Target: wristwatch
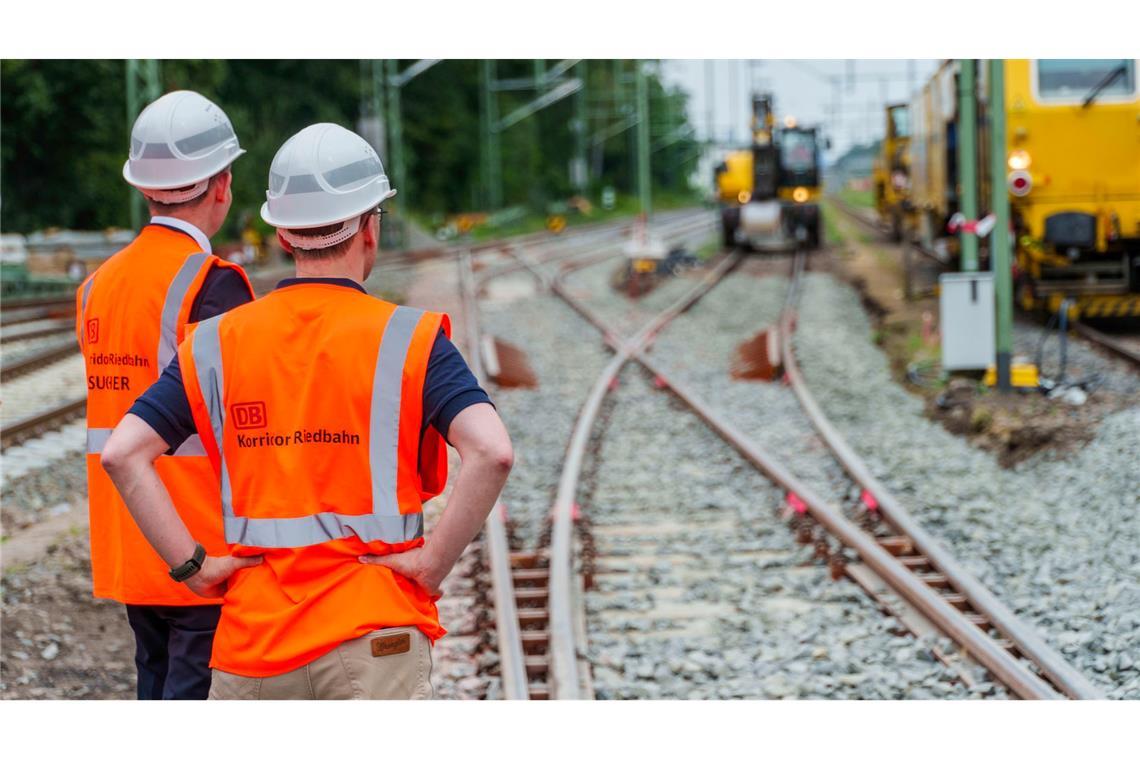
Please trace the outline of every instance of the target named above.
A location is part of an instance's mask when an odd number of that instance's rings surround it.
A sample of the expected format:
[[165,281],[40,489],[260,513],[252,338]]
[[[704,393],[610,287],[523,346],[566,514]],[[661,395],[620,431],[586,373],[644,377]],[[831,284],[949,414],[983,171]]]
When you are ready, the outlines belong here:
[[206,555],[204,547],[200,544],[196,544],[195,549],[191,558],[182,564],[170,570],[169,574],[172,579],[177,582],[183,582],[192,577],[200,571]]

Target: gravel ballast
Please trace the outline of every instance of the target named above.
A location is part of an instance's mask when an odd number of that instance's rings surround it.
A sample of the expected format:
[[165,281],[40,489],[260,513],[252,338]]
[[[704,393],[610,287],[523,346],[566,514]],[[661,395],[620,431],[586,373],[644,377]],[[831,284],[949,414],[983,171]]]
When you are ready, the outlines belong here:
[[801,547],[778,517],[782,494],[666,392],[654,390],[645,371],[628,366],[615,393],[585,504],[598,555],[597,586],[585,595],[594,689],[599,698],[958,698],[987,696],[1002,691],[987,681],[971,690],[954,681],[956,674],[930,655],[930,644],[905,635],[900,622],[883,614],[855,584],[830,581],[827,568],[813,563],[811,547]]
[[803,291],[796,342],[799,361],[811,391],[840,432],[911,512],[1005,603],[1039,630],[1050,644],[1114,698],[1140,698],[1140,493],[1135,476],[1140,456],[1140,405],[1107,416],[1089,445],[1065,459],[1049,454],[1038,455],[1007,471],[990,454],[974,448],[924,417],[922,401],[892,382],[886,358],[871,342],[871,328],[855,291],[828,276],[808,274]]

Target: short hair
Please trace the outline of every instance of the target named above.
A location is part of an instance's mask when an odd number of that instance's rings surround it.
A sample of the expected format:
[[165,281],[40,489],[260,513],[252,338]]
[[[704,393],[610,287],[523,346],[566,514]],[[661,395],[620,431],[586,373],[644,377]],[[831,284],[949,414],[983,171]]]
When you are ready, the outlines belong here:
[[[364,229],[374,211],[368,211],[360,216],[358,230],[347,239],[328,247],[315,249],[305,249],[292,245],[294,258],[302,260],[325,260],[337,258],[346,253],[354,240]],[[347,222],[340,222],[315,228],[295,229],[286,229],[289,234],[300,237],[318,237],[331,234],[340,231]]]

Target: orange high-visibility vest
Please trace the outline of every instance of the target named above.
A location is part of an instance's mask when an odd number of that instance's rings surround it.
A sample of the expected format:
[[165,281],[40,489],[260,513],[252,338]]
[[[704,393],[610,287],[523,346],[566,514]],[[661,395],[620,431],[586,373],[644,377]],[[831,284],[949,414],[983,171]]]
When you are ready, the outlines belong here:
[[308,283],[282,287],[252,304],[195,325],[179,349],[179,362],[195,423],[219,480],[225,539],[234,555],[264,555],[264,563],[240,571],[230,579],[214,644],[211,667],[249,677],[269,677],[299,668],[346,641],[380,628],[415,625],[433,641],[444,634],[434,602],[420,587],[386,568],[359,563],[359,555],[401,552],[423,544],[422,504],[442,491],[447,477],[446,444],[436,429],[424,425],[423,388],[431,349],[441,329],[450,334],[448,316],[390,304],[343,285]]
[[[215,267],[235,268],[250,285],[242,268],[202,251],[197,241],[187,233],[152,224],[145,227],[134,241],[99,267],[77,290],[76,332],[86,363],[87,393],[87,461],[93,583],[95,596],[138,605],[198,605],[216,603],[198,596],[167,576],[169,567],[146,541],[99,461],[105,442],[135,400],[155,381],[173,357],[184,334],[192,307],[209,271]],[[155,466],[183,519],[208,551],[224,551],[220,520],[216,511],[217,483],[200,441],[195,435],[170,456],[161,457]]]

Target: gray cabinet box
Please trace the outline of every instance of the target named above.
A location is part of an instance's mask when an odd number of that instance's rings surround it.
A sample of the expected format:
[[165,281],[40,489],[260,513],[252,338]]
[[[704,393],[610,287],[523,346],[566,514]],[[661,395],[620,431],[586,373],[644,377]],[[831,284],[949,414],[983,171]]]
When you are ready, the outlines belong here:
[[940,293],[940,319],[943,370],[984,369],[995,362],[994,296],[993,275],[987,271],[966,273],[947,273],[939,275]]

